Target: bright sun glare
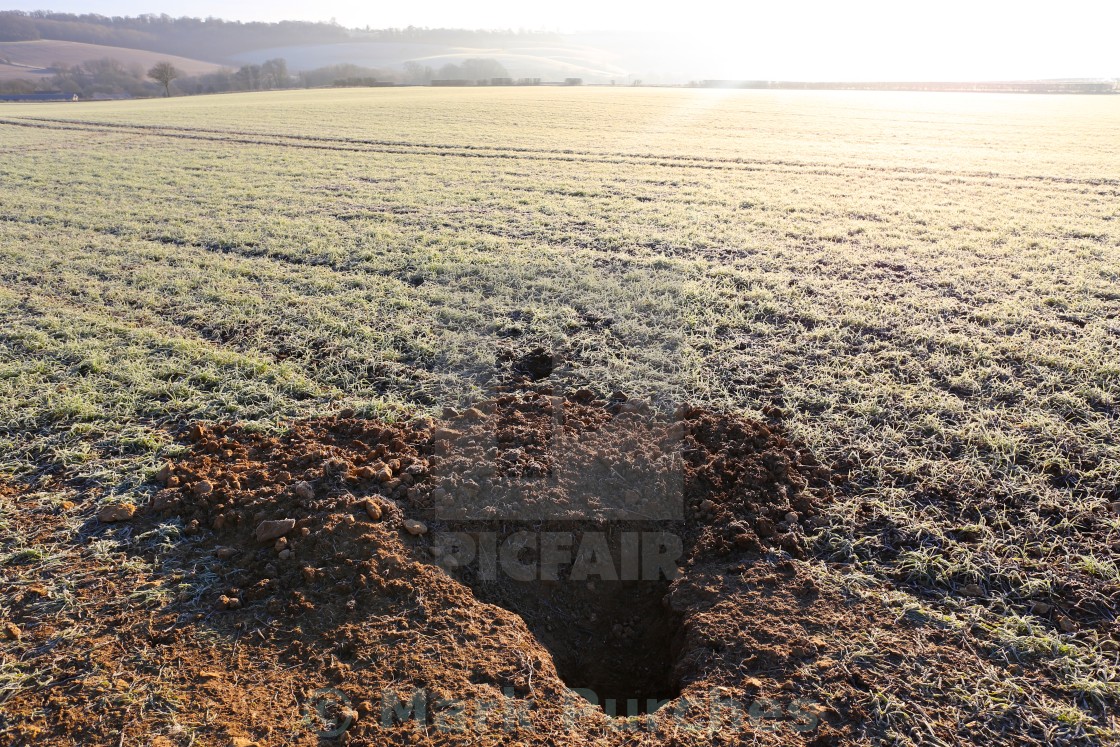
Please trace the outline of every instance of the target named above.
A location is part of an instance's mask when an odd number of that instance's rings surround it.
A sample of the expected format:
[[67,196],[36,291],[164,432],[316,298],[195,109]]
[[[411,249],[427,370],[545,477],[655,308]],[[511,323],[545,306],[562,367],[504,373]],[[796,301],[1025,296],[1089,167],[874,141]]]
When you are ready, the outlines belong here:
[[[156,10],[172,15],[270,21],[289,19],[337,22],[348,27],[397,27],[525,29],[579,34],[591,45],[608,35],[617,51],[619,34],[631,34],[629,52],[642,58],[642,70],[676,73],[687,77],[783,80],[1017,80],[1047,78],[1108,78],[1120,76],[1120,59],[1115,54],[1114,32],[1120,22],[1120,4],[1073,0],[1064,3],[948,0],[937,4],[871,0],[844,3],[816,0],[750,5],[700,0],[676,6],[582,0],[544,4],[508,0],[471,4],[439,0],[418,4],[371,4],[354,0],[336,0],[312,4],[297,0],[256,1],[231,4],[214,0],[165,0]],[[106,15],[133,15],[154,12],[150,0],[105,0],[94,11]],[[49,4],[54,10],[89,13],[87,0],[65,0]],[[41,0],[15,1],[14,7],[30,10],[45,5]]]

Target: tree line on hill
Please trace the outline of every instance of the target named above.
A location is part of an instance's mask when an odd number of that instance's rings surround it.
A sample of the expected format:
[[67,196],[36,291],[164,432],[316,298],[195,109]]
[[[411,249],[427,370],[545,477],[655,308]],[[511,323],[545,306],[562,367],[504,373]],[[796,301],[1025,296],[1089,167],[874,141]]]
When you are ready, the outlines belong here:
[[689,87],[736,89],[846,90],[933,92],[1032,93],[1101,94],[1109,94],[1120,92],[1120,81],[1050,80],[1031,81],[915,82],[835,82],[712,80],[690,82]]
[[[189,76],[175,69],[171,63],[162,62],[148,70],[137,64],[128,65],[110,57],[71,65],[57,63],[52,66],[53,75],[32,79],[0,81],[0,93],[21,94],[48,91],[76,94],[81,98],[147,97],[161,95],[189,95],[336,86],[425,85],[439,79],[486,81],[509,76],[504,66],[492,59],[467,59],[458,64],[448,63],[437,69],[414,62],[405,63],[401,71],[370,68],[351,64],[338,64],[292,74],[283,58],[270,59],[261,64],[244,65],[237,69],[225,68],[209,73]],[[159,66],[166,66],[159,73],[152,75]]]
[[61,13],[46,11],[1,11],[0,16],[0,42],[48,39],[139,49],[216,62],[230,61],[235,55],[249,51],[281,47],[360,41],[427,43],[450,45],[482,45],[505,39],[531,36],[536,39],[546,37],[539,32],[409,28],[399,29],[348,29],[334,23],[289,21],[273,22],[246,22],[153,15],[130,17]]

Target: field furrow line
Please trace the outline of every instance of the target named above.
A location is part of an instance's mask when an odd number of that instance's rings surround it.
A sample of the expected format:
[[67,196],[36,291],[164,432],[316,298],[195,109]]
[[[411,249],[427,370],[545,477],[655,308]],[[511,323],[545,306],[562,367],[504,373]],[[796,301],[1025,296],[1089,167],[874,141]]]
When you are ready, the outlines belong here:
[[666,168],[682,168],[718,171],[797,173],[810,175],[846,177],[861,172],[884,174],[901,181],[928,181],[930,177],[949,180],[1017,181],[1098,187],[1105,186],[1120,187],[1120,179],[1104,177],[1082,178],[1051,175],[1018,175],[978,171],[953,171],[925,167],[836,164],[808,161],[731,158],[630,153],[614,154],[583,150],[530,148],[524,147],[441,144],[385,140],[282,134],[204,128],[98,122],[65,119],[22,118],[18,119],[0,119],[0,124],[47,129],[89,131],[93,132],[122,131],[165,137],[249,145],[266,145],[346,152],[363,152],[399,155],[422,155],[624,165],[643,165]]

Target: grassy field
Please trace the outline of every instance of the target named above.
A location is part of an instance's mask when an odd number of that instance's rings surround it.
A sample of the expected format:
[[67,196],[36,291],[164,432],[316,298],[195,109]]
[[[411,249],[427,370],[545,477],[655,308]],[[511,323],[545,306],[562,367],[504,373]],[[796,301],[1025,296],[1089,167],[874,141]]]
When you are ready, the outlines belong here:
[[[970,652],[1013,667],[999,679],[929,684],[924,701],[868,693],[877,708],[865,731],[868,743],[923,744],[931,720],[967,724],[960,741],[1117,743],[1120,566],[1120,100],[1115,97],[576,89],[307,91],[72,105],[16,105],[0,108],[0,540],[0,619],[33,588],[42,614],[71,620],[56,643],[0,642],[0,706],[67,674],[50,669],[98,623],[82,614],[82,582],[128,557],[138,575],[158,573],[126,548],[168,538],[91,534],[89,520],[104,502],[146,502],[152,472],[183,448],[172,435],[183,422],[237,420],[263,428],[344,409],[388,419],[467,404],[485,393],[505,354],[543,346],[556,355],[562,382],[669,404],[686,401],[756,417],[765,410],[844,479],[815,544],[814,567],[822,578],[901,622],[958,631]],[[131,720],[185,718],[170,694],[154,712],[113,701]],[[169,599],[140,590],[121,600],[144,616]]]

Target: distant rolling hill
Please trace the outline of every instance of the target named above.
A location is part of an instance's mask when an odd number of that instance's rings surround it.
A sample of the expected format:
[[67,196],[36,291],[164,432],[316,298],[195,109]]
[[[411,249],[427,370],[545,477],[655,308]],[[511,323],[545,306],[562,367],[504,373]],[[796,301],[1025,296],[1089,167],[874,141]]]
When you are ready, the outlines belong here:
[[41,79],[52,75],[51,65],[61,62],[72,66],[93,59],[113,58],[128,66],[138,64],[146,69],[159,60],[169,60],[188,76],[212,72],[223,66],[238,67],[283,57],[292,73],[343,64],[349,64],[399,73],[407,62],[430,67],[436,74],[442,66],[472,58],[492,59],[502,64],[511,77],[558,81],[568,77],[581,78],[590,83],[627,83],[638,77],[648,82],[682,81],[694,77],[684,61],[674,58],[672,44],[658,44],[655,52],[626,35],[592,34],[535,40],[530,38],[495,40],[488,44],[458,44],[416,41],[358,40],[333,43],[279,46],[244,51],[213,62],[124,47],[55,40],[0,42],[0,82],[15,79]]
[[51,40],[0,42],[0,80],[43,78],[53,74],[52,66],[58,63],[75,65],[91,60],[113,58],[127,66],[138,65],[146,69],[159,61],[168,61],[187,75],[195,75],[214,71],[220,68],[218,64],[150,51],[75,42]]
[[[504,46],[488,47],[473,47],[426,43],[362,41],[343,43],[277,47],[241,53],[228,60],[235,66],[257,63],[274,58],[284,58],[293,72],[346,63],[389,70],[398,70],[407,62],[412,61],[438,70],[444,64],[457,63],[470,58],[489,58],[499,62],[515,77],[540,77],[548,79],[581,77],[593,82],[626,77],[627,71],[612,60],[617,56],[608,51],[591,46],[558,44],[538,45],[512,43]],[[23,78],[42,78],[53,74],[52,66],[58,63],[76,65],[89,60],[113,58],[128,66],[138,64],[146,69],[159,60],[168,60],[188,76],[217,71],[221,64],[137,49],[55,40],[14,42],[0,42],[0,80]]]
[[613,62],[615,55],[605,50],[589,46],[557,44],[539,45],[514,42],[502,46],[476,47],[400,42],[370,41],[281,47],[251,51],[237,55],[234,59],[241,63],[259,63],[270,58],[284,58],[291,70],[304,70],[347,63],[373,68],[398,69],[406,62],[415,62],[437,70],[446,63],[457,63],[470,58],[484,58],[496,60],[504,66],[513,77],[538,77],[556,79],[568,77],[582,77],[593,81],[625,77],[628,71]]

